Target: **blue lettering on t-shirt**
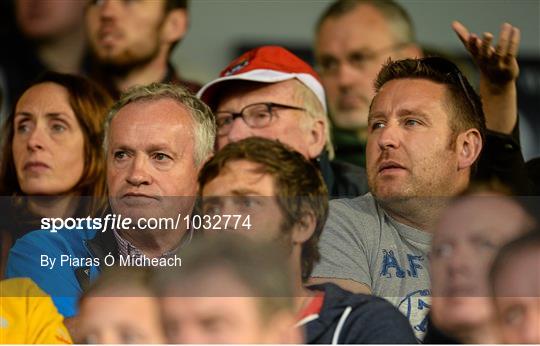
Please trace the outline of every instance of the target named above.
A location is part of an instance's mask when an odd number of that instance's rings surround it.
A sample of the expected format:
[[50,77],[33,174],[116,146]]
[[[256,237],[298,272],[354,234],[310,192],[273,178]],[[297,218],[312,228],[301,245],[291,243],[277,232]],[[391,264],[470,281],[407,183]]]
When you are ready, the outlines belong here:
[[[427,300],[430,295],[430,289],[424,289],[422,290],[417,290],[410,293],[399,303],[398,308],[405,313],[411,324],[414,330],[420,332],[425,333],[427,329],[427,312],[430,308],[430,305]],[[421,314],[415,314],[414,311],[421,311],[426,309],[426,312]]]
[[418,277],[418,273],[417,269],[423,269],[423,266],[416,262],[418,261],[422,261],[424,260],[423,256],[419,256],[415,255],[407,254],[407,257],[409,265],[410,270],[407,270],[408,275],[416,278]]
[[392,278],[392,274],[389,271],[390,268],[395,268],[395,273],[396,277],[400,278],[404,278],[405,276],[405,271],[400,267],[398,262],[394,255],[393,251],[392,250],[388,251],[383,249],[383,253],[384,257],[382,263],[382,269],[380,275],[380,276],[384,276],[388,278]]

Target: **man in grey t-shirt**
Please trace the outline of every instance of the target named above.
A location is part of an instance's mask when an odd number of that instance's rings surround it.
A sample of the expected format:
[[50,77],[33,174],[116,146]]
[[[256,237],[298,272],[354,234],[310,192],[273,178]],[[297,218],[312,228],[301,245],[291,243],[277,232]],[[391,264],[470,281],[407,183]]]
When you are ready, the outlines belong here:
[[426,322],[425,317],[429,307],[430,284],[427,257],[433,226],[445,204],[445,198],[456,195],[467,187],[472,169],[481,151],[485,128],[485,120],[479,98],[455,65],[441,57],[390,61],[380,72],[375,83],[376,93],[371,105],[368,119],[367,164],[368,182],[371,193],[355,199],[334,201],[331,205],[330,214],[320,241],[321,261],[312,274],[316,282],[332,281],[351,291],[369,293],[387,298],[406,314],[419,337],[425,332]]

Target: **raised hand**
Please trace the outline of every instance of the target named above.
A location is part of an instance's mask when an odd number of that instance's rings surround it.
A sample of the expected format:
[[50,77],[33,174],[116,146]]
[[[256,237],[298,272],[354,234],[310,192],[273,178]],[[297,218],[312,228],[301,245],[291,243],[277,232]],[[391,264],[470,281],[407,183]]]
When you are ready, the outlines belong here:
[[466,27],[458,21],[454,21],[451,26],[467,50],[468,50],[484,77],[488,79],[492,87],[501,87],[508,83],[515,82],[519,74],[519,67],[516,59],[520,41],[520,30],[508,23],[502,24],[497,45],[495,47],[492,45],[494,37],[492,33],[487,32],[483,33],[482,38],[473,33],[470,33]]

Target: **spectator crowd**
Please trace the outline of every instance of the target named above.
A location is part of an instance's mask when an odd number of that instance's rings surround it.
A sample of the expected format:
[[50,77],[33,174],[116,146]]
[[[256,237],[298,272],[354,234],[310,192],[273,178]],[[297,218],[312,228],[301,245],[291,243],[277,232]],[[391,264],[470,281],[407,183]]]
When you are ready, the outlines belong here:
[[[540,343],[540,158],[524,161],[520,144],[517,82],[520,72],[517,58],[521,39],[519,27],[503,22],[498,33],[473,33],[460,21],[449,25],[480,73],[477,89],[451,59],[424,50],[416,39],[414,26],[406,10],[394,0],[336,0],[321,14],[314,30],[314,68],[286,48],[270,43],[241,53],[207,84],[184,79],[169,59],[190,28],[188,0],[11,0],[2,5],[14,13],[12,26],[2,31],[6,49],[0,56],[0,95],[2,127],[0,139],[0,343],[279,344],[366,344]],[[50,229],[50,221],[63,221],[60,229]]]

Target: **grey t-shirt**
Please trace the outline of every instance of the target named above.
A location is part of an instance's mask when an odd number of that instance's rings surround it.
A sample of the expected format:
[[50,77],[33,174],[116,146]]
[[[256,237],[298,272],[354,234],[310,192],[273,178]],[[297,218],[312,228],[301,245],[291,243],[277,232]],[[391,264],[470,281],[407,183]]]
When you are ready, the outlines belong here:
[[430,306],[430,280],[427,255],[430,249],[431,235],[425,232],[400,223],[390,217],[375,200],[371,193],[352,199],[338,199],[330,202],[330,213],[319,243],[321,260],[314,268],[312,277],[350,279],[369,286],[373,294],[385,298],[397,307],[408,317],[417,337],[423,338],[427,325],[426,316]]

